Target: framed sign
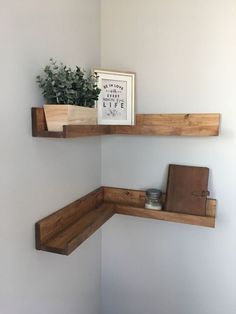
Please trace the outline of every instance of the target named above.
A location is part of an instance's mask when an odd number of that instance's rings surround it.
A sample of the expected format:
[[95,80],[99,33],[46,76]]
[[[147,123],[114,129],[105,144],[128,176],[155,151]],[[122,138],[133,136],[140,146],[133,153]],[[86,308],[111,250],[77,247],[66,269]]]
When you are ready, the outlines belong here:
[[131,72],[123,72],[107,70],[99,69],[94,69],[94,73],[98,75],[98,86],[101,90],[97,104],[98,120],[98,124],[123,125],[131,125],[135,124],[135,114],[134,110],[135,92],[135,73]]

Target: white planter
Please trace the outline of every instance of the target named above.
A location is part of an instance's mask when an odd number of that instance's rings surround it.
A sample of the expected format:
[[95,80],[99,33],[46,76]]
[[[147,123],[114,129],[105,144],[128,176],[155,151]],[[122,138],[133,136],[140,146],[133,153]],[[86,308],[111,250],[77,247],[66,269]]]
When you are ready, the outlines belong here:
[[83,106],[67,105],[48,104],[43,106],[44,108],[45,115],[48,131],[63,131],[63,125],[93,125],[97,124],[97,109],[95,108],[81,107]]

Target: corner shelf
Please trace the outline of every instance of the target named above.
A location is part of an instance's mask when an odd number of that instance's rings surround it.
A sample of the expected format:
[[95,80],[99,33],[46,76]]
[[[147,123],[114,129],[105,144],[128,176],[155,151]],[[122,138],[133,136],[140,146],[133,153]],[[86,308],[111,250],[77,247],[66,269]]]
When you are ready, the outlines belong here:
[[208,114],[136,114],[136,125],[131,126],[91,125],[65,125],[62,132],[53,132],[47,131],[47,129],[44,112],[43,108],[32,108],[32,137],[39,137],[64,138],[72,138],[88,136],[111,135],[117,134],[128,135],[164,136],[219,136],[220,114],[216,113]]
[[[199,216],[195,215],[170,212],[164,210],[160,211],[155,210],[145,209],[145,191],[125,189],[118,188],[104,187],[104,202],[108,202],[111,204],[116,205],[114,209],[116,213],[121,214],[141,217],[180,223],[195,225],[214,228],[215,226],[216,203],[216,199],[207,199],[206,208],[206,216]],[[162,203],[165,204],[165,193],[162,198]]]
[[[207,199],[206,212],[206,216],[199,216],[163,211],[148,210],[144,208],[145,198],[145,192],[137,190],[115,188],[111,187],[101,187],[85,196],[39,221],[35,224],[36,238],[36,249],[65,255],[69,255],[83,242],[115,214],[121,214],[168,221],[214,228],[215,222],[216,200],[212,199]],[[163,201],[166,199],[164,194]]]
[[103,188],[99,188],[76,201],[68,205],[43,219],[36,223],[35,227],[36,235],[36,249],[61,254],[68,255],[78,246],[83,242],[101,226],[114,214],[113,207],[107,207],[103,202]]

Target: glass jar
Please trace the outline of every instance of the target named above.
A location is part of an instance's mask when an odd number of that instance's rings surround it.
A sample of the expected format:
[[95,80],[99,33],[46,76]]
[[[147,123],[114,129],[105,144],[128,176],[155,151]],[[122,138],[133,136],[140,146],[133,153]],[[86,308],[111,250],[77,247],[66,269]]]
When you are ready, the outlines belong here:
[[149,209],[160,210],[162,209],[161,198],[162,193],[161,190],[155,189],[151,188],[153,189],[148,189],[146,192],[145,204],[145,208]]

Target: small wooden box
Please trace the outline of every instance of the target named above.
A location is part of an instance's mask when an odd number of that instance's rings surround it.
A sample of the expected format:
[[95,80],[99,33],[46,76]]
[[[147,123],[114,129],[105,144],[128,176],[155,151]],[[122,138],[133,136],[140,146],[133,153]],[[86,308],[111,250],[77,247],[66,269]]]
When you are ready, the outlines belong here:
[[63,131],[63,125],[97,125],[97,109],[95,108],[81,107],[83,106],[68,105],[48,104],[44,105],[44,109],[46,120],[48,131]]

